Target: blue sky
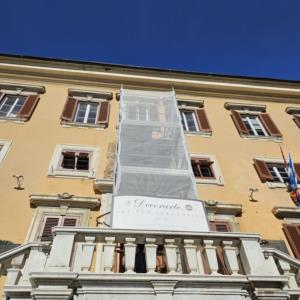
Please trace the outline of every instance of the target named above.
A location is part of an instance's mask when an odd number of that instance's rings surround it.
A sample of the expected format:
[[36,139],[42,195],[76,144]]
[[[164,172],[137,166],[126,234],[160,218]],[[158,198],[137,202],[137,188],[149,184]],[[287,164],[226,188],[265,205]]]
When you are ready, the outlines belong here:
[[300,0],[294,0],[146,0],[83,0],[25,0],[1,0],[0,53],[27,55],[57,58],[85,60],[120,64],[222,74],[250,76],[300,80]]

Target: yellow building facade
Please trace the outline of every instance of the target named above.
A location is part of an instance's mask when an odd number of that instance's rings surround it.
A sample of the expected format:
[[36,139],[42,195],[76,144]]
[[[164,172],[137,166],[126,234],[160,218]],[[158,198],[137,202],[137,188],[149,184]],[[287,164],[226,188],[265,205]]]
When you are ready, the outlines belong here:
[[[293,201],[284,182],[286,173],[282,168],[283,164],[280,145],[287,159],[290,151],[298,173],[300,132],[300,82],[224,76],[92,63],[12,56],[0,56],[0,131],[0,239],[5,250],[10,250],[11,244],[23,244],[42,240],[49,241],[45,233],[46,217],[60,218],[53,225],[68,225],[64,219],[68,217],[76,221],[68,226],[104,227],[109,221],[109,205],[106,207],[104,194],[112,192],[114,156],[114,145],[117,141],[119,116],[119,95],[121,87],[131,89],[155,91],[175,91],[185,130],[185,138],[195,174],[199,198],[207,203],[208,219],[213,223],[227,224],[232,232],[258,233],[263,240],[283,241],[291,257],[297,257],[300,246],[295,245],[283,230],[284,224],[300,226],[300,209]],[[26,101],[33,96],[31,105],[24,114],[19,114]],[[296,243],[300,242],[300,228],[297,236],[292,237]],[[7,274],[3,271],[1,281],[3,285]],[[14,95],[10,99],[5,95]]]

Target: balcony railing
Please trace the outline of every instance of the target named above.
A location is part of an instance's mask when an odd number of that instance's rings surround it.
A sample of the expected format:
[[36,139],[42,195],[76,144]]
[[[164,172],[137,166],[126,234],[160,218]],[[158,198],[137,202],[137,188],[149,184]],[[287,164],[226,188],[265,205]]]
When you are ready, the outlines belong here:
[[110,281],[121,287],[125,282],[132,282],[138,279],[137,285],[144,281],[151,282],[154,286],[158,282],[190,282],[197,284],[205,282],[210,285],[227,287],[225,285],[239,284],[242,290],[246,286],[281,289],[287,294],[289,290],[294,295],[300,295],[299,283],[300,279],[300,265],[299,261],[274,249],[262,249],[259,242],[260,238],[258,234],[209,232],[199,233],[123,230],[117,230],[93,228],[76,228],[56,227],[53,231],[54,237],[50,252],[45,247],[42,243],[33,247],[29,253],[14,257],[14,265],[8,270],[5,293],[10,296],[20,292],[20,288],[38,288],[39,292],[47,285],[59,286],[61,284],[72,291],[79,286],[84,286],[87,282]]

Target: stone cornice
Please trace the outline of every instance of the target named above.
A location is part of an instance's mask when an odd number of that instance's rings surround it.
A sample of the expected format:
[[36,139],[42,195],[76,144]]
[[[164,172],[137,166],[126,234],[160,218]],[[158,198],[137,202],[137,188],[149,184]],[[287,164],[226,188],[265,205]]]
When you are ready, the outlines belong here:
[[79,208],[96,209],[100,207],[100,199],[96,197],[84,197],[71,195],[67,193],[62,193],[64,194],[53,195],[49,195],[31,194],[30,197],[30,203],[32,207],[45,206],[58,207],[62,206],[66,206],[72,208]]
[[299,218],[300,220],[300,207],[283,207],[275,206],[272,211],[275,216],[281,219],[286,218]]
[[40,80],[43,78],[53,81],[61,81],[65,82],[72,81],[83,82],[98,86],[101,85],[120,87],[121,83],[125,88],[135,88],[169,90],[173,87],[178,93],[185,91],[192,94],[232,98],[237,99],[280,102],[283,103],[300,103],[300,82],[293,82],[252,78],[239,78],[227,76],[221,76],[213,75],[171,71],[139,68],[134,68],[123,66],[113,66],[107,67],[103,64],[94,64],[57,61],[44,59],[14,58],[10,57],[0,56],[0,72],[8,78],[15,76],[17,78],[32,78],[36,77]]
[[242,214],[242,205],[238,204],[230,204],[220,203],[216,201],[212,200],[210,200],[205,202],[205,206],[208,213],[222,214],[227,215],[241,216]]
[[100,194],[111,193],[113,192],[113,181],[110,179],[95,179],[94,182],[94,190],[100,193]]

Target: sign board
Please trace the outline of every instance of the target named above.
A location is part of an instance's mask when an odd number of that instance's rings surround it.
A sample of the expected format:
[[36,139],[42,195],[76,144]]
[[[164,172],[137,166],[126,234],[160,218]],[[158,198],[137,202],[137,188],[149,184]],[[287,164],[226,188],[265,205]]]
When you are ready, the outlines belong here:
[[131,229],[158,230],[198,232],[205,232],[209,231],[209,228],[204,206],[202,202],[198,200],[189,200],[151,197],[133,196],[115,196],[113,201],[112,220],[112,228],[119,229]]

